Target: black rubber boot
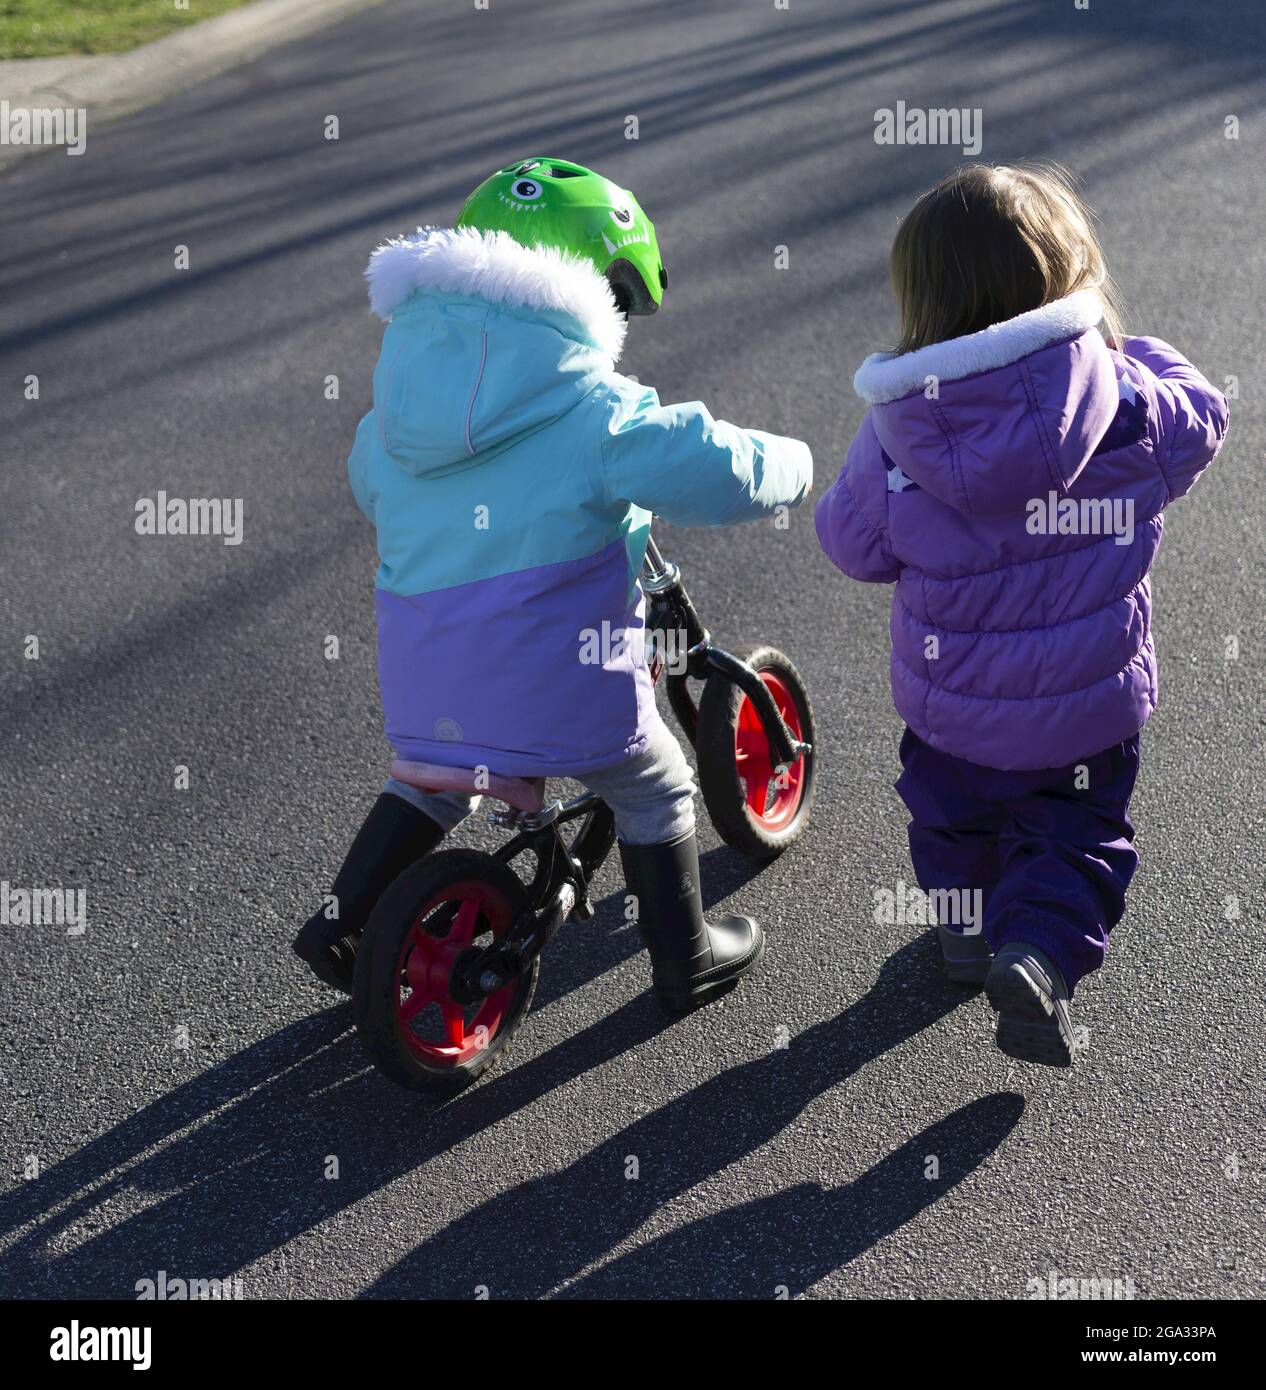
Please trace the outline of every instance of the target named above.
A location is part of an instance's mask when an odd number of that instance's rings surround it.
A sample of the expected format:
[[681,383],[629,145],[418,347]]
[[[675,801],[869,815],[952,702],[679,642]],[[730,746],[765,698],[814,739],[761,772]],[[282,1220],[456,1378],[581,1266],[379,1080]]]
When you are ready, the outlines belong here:
[[998,1012],[997,1045],[1006,1054],[1020,1060],[1060,1067],[1071,1067],[1076,1047],[1067,986],[1062,974],[1045,953],[1024,942],[1008,942],[997,952],[985,983],[986,996],[991,1007]]
[[939,924],[937,929],[947,978],[957,983],[979,986],[985,982],[993,962],[993,953],[988,943],[980,932],[969,934],[953,931]]
[[638,929],[651,957],[654,993],[662,1006],[675,1013],[689,1009],[753,969],[764,952],[764,934],[753,918],[731,915],[712,925],[704,920],[700,884],[699,859],[694,831],[676,841],[652,846],[619,845],[627,886],[637,899]]
[[413,805],[390,793],[381,793],[356,837],[330,891],[337,900],[338,917],[328,917],[322,908],[304,924],[293,943],[293,950],[324,983],[347,994],[351,992],[356,943],[382,893],[400,873],[437,846],[445,833],[441,826]]

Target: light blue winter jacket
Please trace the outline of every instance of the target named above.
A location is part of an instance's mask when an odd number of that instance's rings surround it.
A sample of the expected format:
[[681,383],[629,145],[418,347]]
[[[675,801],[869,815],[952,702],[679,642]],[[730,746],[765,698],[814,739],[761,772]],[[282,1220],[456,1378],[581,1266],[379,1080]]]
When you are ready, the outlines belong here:
[[717,422],[700,402],[662,407],[655,392],[614,371],[626,329],[603,278],[587,264],[548,249],[523,247],[502,233],[426,228],[375,251],[367,270],[372,308],[387,322],[373,384],[373,408],[359,424],[348,468],[355,499],[376,527],[379,672],[388,739],[399,756],[454,766],[484,766],[501,775],[573,775],[612,765],[642,750],[655,704],[642,641],[645,603],[637,581],[652,512],[677,525],[722,525],[758,518],[803,500],[811,484],[811,451],[801,442]]

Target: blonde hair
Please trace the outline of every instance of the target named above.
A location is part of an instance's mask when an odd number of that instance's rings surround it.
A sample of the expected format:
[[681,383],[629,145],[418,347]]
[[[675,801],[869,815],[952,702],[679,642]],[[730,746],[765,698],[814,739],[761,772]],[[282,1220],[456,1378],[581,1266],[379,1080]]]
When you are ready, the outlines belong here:
[[1112,346],[1122,337],[1122,302],[1108,271],[1089,208],[1083,202],[1068,171],[1054,163],[1027,163],[1015,166],[968,164],[955,169],[919,198],[898,228],[891,255],[891,276],[900,311],[901,333],[897,351],[902,353],[983,329],[1084,289],[1097,290],[1104,306],[1101,332]]

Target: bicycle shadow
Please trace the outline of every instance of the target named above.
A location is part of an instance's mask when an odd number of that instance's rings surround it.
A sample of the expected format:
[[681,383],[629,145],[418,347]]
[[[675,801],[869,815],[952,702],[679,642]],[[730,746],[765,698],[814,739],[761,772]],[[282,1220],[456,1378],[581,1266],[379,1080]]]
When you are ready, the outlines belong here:
[[[6,1252],[0,1290],[5,1296],[125,1296],[136,1276],[136,1254],[128,1256],[129,1283],[121,1282],[116,1256],[142,1245],[154,1251],[154,1268],[231,1271],[483,1129],[503,1121],[552,1090],[642,1044],[671,1024],[644,994],[531,1061],[500,1073],[458,1099],[441,1104],[391,1089],[370,1071],[350,1030],[349,1010],[341,1004],[285,1027],[175,1088],[41,1175],[0,1197],[0,1235],[38,1222]],[[569,950],[556,945],[537,1006],[552,1002],[641,950],[636,930],[620,931],[623,889],[601,900],[598,921],[611,929],[581,940],[573,927]],[[312,1171],[313,1156],[299,1153],[300,1134],[278,1148],[273,1117],[278,1109],[303,1116],[329,1133],[321,1152],[339,1154],[345,1177],[287,1197],[291,1219],[279,1232],[271,1205],[278,1164]],[[48,1251],[82,1223],[91,1224],[131,1189],[180,1192],[146,1212],[90,1239],[74,1252],[48,1257]],[[760,869],[723,847],[705,855],[704,899],[713,904]],[[425,1143],[418,1148],[416,1128],[404,1148],[389,1153],[358,1135],[358,1126],[380,1127],[385,1110],[426,1120]],[[220,1225],[237,1226],[244,1218],[259,1230],[226,1235]],[[260,1233],[271,1228],[278,1237],[272,1243]],[[335,1114],[334,1095],[345,1114]]]
[[[790,1126],[809,1104],[877,1057],[940,1020],[966,998],[941,978],[933,943],[925,936],[890,956],[869,992],[840,1014],[795,1036],[790,1046],[726,1070],[623,1129],[566,1168],[507,1189],[427,1239],[361,1294],[367,1298],[471,1298],[475,1285],[485,1285],[496,1298],[536,1298],[553,1293],[598,1262],[667,1203],[753,1153]],[[637,1180],[625,1177],[632,1159],[637,1160]],[[658,1276],[640,1290],[643,1297],[658,1287]]]
[[[6,1248],[0,1290],[8,1298],[132,1298],[136,1280],[161,1269],[209,1278],[230,1276],[586,1072],[607,1064],[671,1026],[645,993],[563,1041],[440,1106],[396,1090],[366,1067],[344,1006],[290,1025],[179,1087],[0,1200],[0,1231],[18,1235]],[[629,1127],[556,1176],[522,1185],[463,1215],[421,1245],[365,1291],[366,1296],[470,1296],[471,1269],[486,1269],[499,1294],[548,1292],[612,1249],[663,1201],[722,1170],[780,1132],[814,1099],[874,1058],[947,1015],[963,997],[941,981],[930,942],[923,937],[890,957],[866,997],[795,1039],[790,1048],[728,1070]],[[623,1182],[624,1157],[642,1155],[643,1180]],[[518,1267],[504,1265],[507,1220],[522,1258]],[[331,1154],[339,1158],[340,1178],[326,1181],[324,1165]],[[133,1212],[139,1193],[161,1195]],[[704,1142],[683,1143],[683,1135],[708,1135]],[[66,1249],[84,1229],[96,1233]]]
[[[138,1279],[161,1269],[209,1278],[227,1277],[576,1077],[644,1043],[662,1029],[665,1021],[645,994],[538,1056],[443,1104],[397,1090],[371,1070],[351,1029],[350,1009],[344,1004],[286,1027],[176,1088],[41,1174],[0,1197],[0,1234],[17,1236],[3,1250],[0,1296],[11,1298],[131,1298]],[[324,1166],[331,1155],[339,1161],[338,1180],[329,1180]],[[81,1231],[102,1228],[69,1250],[63,1247]],[[137,1193],[162,1194],[136,1211]]]

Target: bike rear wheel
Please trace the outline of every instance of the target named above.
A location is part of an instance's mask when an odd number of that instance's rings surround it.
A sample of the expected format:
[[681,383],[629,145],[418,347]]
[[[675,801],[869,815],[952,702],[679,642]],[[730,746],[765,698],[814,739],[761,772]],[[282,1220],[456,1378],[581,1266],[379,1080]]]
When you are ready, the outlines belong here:
[[358,947],[353,985],[353,1013],[358,1034],[375,1068],[396,1084],[409,1089],[451,1094],[482,1076],[504,1056],[529,1009],[539,972],[539,958],[501,989],[471,1004],[452,998],[452,971],[462,957],[504,937],[529,905],[528,894],[514,872],[492,856],[474,850],[454,849],[430,856],[407,869],[390,886],[372,913]]

